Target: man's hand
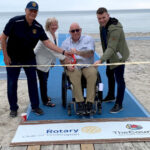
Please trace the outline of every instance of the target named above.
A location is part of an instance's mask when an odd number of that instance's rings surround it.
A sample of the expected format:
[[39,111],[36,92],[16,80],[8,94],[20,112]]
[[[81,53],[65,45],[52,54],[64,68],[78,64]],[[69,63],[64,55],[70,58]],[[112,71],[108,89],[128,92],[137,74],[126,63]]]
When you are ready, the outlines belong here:
[[63,64],[71,64],[71,59],[69,57],[65,57],[65,59],[61,61]]
[[70,57],[71,57],[73,53],[71,52],[65,51],[64,54],[65,56]]
[[4,59],[5,65],[10,65],[11,64],[11,60],[9,56],[8,55],[4,55]]
[[75,68],[73,67],[75,66],[67,66],[67,70],[73,72]]
[[93,57],[94,53],[94,51],[92,50],[84,50],[80,51],[75,49],[76,48],[71,48],[71,52],[74,54],[78,55],[82,57],[87,58]]
[[71,52],[74,54],[78,55],[78,50],[77,52],[76,48],[71,48]]
[[8,57],[7,48],[7,40],[8,36],[7,36],[3,33],[1,37],[1,44],[3,52],[5,65],[10,65],[11,64],[11,60],[9,56]]
[[97,67],[99,66],[97,65],[102,63],[101,60],[97,60],[99,61],[94,62],[94,66]]

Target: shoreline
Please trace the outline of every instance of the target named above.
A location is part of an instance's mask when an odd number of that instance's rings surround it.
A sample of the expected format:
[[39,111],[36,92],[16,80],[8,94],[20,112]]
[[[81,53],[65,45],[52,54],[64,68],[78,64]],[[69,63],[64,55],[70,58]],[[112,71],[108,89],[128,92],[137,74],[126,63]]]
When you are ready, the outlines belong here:
[[[126,39],[128,37],[150,37],[150,32],[126,32],[125,35]],[[83,33],[83,34],[92,36],[100,38],[99,37],[99,33]]]

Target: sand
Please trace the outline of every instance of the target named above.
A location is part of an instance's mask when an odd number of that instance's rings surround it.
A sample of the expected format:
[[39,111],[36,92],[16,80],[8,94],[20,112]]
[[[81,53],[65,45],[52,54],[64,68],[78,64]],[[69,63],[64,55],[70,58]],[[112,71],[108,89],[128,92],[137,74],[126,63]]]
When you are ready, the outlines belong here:
[[[21,113],[26,112],[27,107],[29,103],[28,92],[26,80],[19,80],[18,85],[18,105],[19,103],[18,117],[14,118],[10,118],[9,115],[9,106],[7,98],[7,81],[5,80],[0,80],[0,132],[0,147],[8,147],[12,139],[21,120],[21,116],[20,118]],[[150,94],[150,64],[144,65],[139,64],[137,65],[126,65],[125,76],[126,85],[127,87],[145,108],[149,111],[150,109],[150,98],[149,100]],[[130,57],[128,61],[130,62],[139,61],[150,61],[150,51],[149,53],[150,47],[150,40],[127,40],[128,45],[130,50]],[[127,36],[125,37],[144,37],[149,36],[150,38],[150,33],[129,33],[125,35]],[[99,54],[103,54],[102,53],[100,42],[96,42],[96,50]],[[96,34],[89,34],[92,36],[96,39],[98,39],[100,35]]]

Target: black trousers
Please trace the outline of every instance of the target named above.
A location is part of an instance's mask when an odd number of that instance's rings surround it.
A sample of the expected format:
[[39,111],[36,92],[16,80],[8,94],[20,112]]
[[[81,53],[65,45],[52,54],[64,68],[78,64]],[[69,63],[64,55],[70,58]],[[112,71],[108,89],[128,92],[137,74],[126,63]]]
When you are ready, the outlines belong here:
[[117,84],[117,93],[116,100],[116,104],[120,104],[118,105],[122,106],[122,104],[124,96],[125,88],[124,73],[125,65],[119,65],[119,66],[113,69],[109,69],[111,68],[108,66],[107,67],[106,72],[108,79],[108,95],[113,96],[115,95],[115,80]]
[[[21,67],[8,67],[6,68],[7,72],[7,89],[8,99],[10,107],[10,110],[16,111],[19,107],[17,103],[18,101],[17,93],[18,85],[18,79],[21,71]],[[23,67],[24,70],[27,78],[28,90],[30,100],[32,109],[38,108],[39,106],[39,98],[37,84],[36,72],[36,68],[34,67]],[[13,60],[11,63],[11,65],[36,65],[36,62],[34,57],[32,60],[29,60],[23,63],[18,62]]]
[[49,74],[49,70],[48,72],[44,72],[37,69],[38,79],[39,77],[40,89],[41,97],[43,104],[46,104],[48,102],[47,89],[47,83]]

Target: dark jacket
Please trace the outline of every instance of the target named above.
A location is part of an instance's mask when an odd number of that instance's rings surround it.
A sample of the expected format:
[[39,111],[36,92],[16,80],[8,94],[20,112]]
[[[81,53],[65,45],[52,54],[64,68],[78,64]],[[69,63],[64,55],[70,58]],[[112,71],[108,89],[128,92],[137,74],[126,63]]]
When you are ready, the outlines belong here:
[[[106,28],[107,36],[106,35],[107,43],[107,47],[105,47],[104,39],[102,35],[102,27],[100,27],[100,34],[103,51],[103,54],[101,58],[99,59],[103,62],[108,61],[106,62],[113,63],[124,62],[128,59],[129,55],[129,50],[126,42],[124,33],[122,25],[118,22],[118,20],[114,18],[110,18],[105,28]],[[118,66],[111,65],[113,66],[110,66],[111,70],[112,69]]]

